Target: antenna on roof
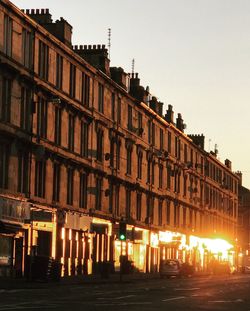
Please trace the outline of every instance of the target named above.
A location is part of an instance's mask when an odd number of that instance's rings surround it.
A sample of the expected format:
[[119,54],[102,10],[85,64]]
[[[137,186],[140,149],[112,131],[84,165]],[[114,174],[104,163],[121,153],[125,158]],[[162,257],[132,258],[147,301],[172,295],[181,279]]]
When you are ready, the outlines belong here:
[[108,28],[108,50],[109,58],[110,60],[110,56],[111,42],[111,28]]
[[214,151],[214,152],[217,156],[218,152],[218,146],[219,145],[215,144]]
[[135,59],[132,59],[132,74],[134,74],[135,64]]

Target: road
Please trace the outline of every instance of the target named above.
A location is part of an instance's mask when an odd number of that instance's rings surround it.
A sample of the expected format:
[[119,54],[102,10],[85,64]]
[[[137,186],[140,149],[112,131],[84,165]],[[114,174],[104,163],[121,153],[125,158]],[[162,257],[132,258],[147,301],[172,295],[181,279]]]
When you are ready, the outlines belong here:
[[155,279],[120,283],[104,284],[63,285],[49,284],[48,288],[44,288],[5,290],[0,290],[0,311],[7,310],[58,310],[63,311],[70,310],[99,311],[113,310],[146,311],[165,310],[182,311],[215,310],[250,311],[250,275],[235,275],[231,276],[223,276],[197,277],[182,279]]

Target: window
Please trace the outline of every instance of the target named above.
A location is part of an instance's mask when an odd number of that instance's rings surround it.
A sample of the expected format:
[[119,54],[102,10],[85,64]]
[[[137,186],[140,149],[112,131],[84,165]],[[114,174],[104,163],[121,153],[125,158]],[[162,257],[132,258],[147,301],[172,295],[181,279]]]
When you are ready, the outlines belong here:
[[152,225],[154,222],[154,205],[155,199],[153,196],[151,199],[151,215],[150,213],[151,220]]
[[138,134],[141,138],[142,136],[143,129],[142,122],[142,115],[139,111],[138,113]]
[[192,165],[193,163],[193,149],[191,149],[190,152],[190,161]]
[[69,205],[73,205],[73,200],[74,184],[74,169],[70,167],[67,170],[67,204]]
[[138,151],[137,160],[137,177],[138,179],[142,179],[142,162],[143,154],[141,150],[139,153]]
[[5,15],[4,16],[4,44],[3,49],[4,47],[4,52],[7,56],[11,57],[12,55],[12,43],[13,25],[13,21],[9,16]]
[[136,219],[137,221],[141,221],[141,205],[142,195],[141,193],[137,193],[136,208]]
[[189,211],[189,220],[190,228],[193,228],[193,211],[191,208]]
[[110,147],[110,167],[118,169],[120,168],[120,141],[113,137],[111,138]]
[[175,137],[175,157],[179,159],[180,159],[180,152],[181,150],[180,145],[181,143],[179,138],[177,137]]
[[29,31],[25,29],[23,29],[22,34],[22,61],[23,65],[29,69],[32,69],[33,67],[33,34]]
[[150,183],[151,181],[151,164],[152,162],[150,157],[147,161],[147,183]]
[[170,202],[171,201],[167,200],[166,205],[166,221],[167,225],[170,225],[170,211],[171,213],[170,208]]
[[117,147],[116,160],[116,167],[118,171],[120,168],[120,151],[121,143],[122,142],[118,141],[116,147]]
[[3,77],[2,82],[2,99],[0,102],[0,120],[7,121],[5,122],[10,122],[11,116],[11,96],[12,86],[12,82],[10,79]]
[[99,129],[98,128],[97,135],[97,153],[96,157],[97,161],[98,161],[102,162],[103,160],[103,144],[104,134],[103,130]]
[[70,113],[69,112],[68,127],[68,149],[73,152],[74,150],[74,141],[75,125],[75,117]]
[[55,144],[60,145],[61,143],[61,131],[62,115],[62,111],[60,107],[56,106],[55,107],[55,135],[54,140]]
[[62,89],[63,70],[63,57],[59,54],[57,54],[56,59],[56,87],[60,89]]
[[75,93],[76,79],[76,67],[72,64],[70,64],[70,78],[69,85],[70,87],[69,91],[69,95],[73,98],[75,97]]
[[109,213],[113,213],[113,207],[114,191],[114,185],[111,180],[110,182],[109,180],[109,193],[110,191],[109,196]]
[[59,163],[55,162],[54,161],[53,174],[53,201],[55,202],[59,202],[60,200],[60,183],[61,169],[61,165]]
[[187,151],[187,144],[184,144],[184,162],[187,163],[188,162]]
[[100,82],[98,85],[98,111],[102,113],[104,112],[104,87]]
[[159,200],[158,203],[158,225],[161,226],[162,224],[162,200]]
[[172,172],[171,167],[169,164],[167,167],[167,189],[170,190],[171,188],[171,178]]
[[154,185],[155,181],[155,162],[153,159],[152,164],[152,172],[151,177],[152,185]]
[[120,204],[119,206],[120,200],[119,201],[120,196],[120,186],[118,183],[115,187],[115,216],[119,216],[120,210]]
[[38,101],[37,118],[37,134],[38,136],[43,138],[47,138],[47,124],[48,106],[47,102],[44,98],[40,97],[39,97]]
[[128,103],[128,115],[127,126],[129,130],[133,130],[133,126],[132,113],[132,108]]
[[163,186],[163,165],[161,164],[159,164],[159,188],[162,188]]
[[122,98],[118,97],[117,110],[117,122],[120,126],[121,122],[121,99]]
[[9,146],[0,142],[0,188],[8,188],[8,179],[9,161]]
[[187,216],[186,213],[186,209],[184,206],[183,211],[183,226],[185,229],[186,225],[186,220]]
[[102,181],[103,183],[102,177],[99,177],[99,175],[96,179],[96,192],[95,209],[97,210],[101,210],[102,194]]
[[151,120],[148,120],[148,143],[151,144],[152,142],[152,124]]
[[115,148],[116,142],[114,138],[112,138],[110,144],[110,167],[114,168],[114,164]]
[[112,93],[111,102],[111,117],[114,122],[115,120],[115,108],[116,110],[115,103],[115,93]]
[[90,77],[84,73],[82,73],[82,95],[81,100],[82,104],[88,107],[89,106],[90,94]]
[[175,202],[174,207],[174,226],[177,227],[179,226],[179,216],[180,208],[177,202],[176,204]]
[[164,147],[163,145],[164,139],[163,129],[160,129],[160,150],[162,151]]
[[45,42],[39,41],[39,70],[38,75],[39,73],[40,78],[47,80],[48,78],[48,64],[49,54],[49,50],[48,46],[44,43]]
[[35,196],[44,198],[45,196],[45,188],[46,170],[46,161],[36,161],[35,168]]
[[131,218],[131,191],[130,189],[126,189],[126,218],[127,220]]
[[183,194],[185,198],[187,194],[187,175],[184,175],[183,178]]
[[155,125],[156,124],[152,123],[152,144],[155,145]]
[[28,180],[29,172],[29,156],[27,152],[21,151],[18,155],[18,192],[28,194],[29,188],[29,178]]
[[131,175],[132,165],[132,146],[128,146],[127,149],[127,168],[126,173],[130,175]]
[[87,207],[87,195],[88,179],[88,175],[85,173],[81,173],[80,176],[80,189],[79,194],[80,192],[79,204],[80,208],[86,209]]
[[22,87],[21,90],[21,102],[20,121],[20,127],[25,130],[27,131],[31,131],[31,93],[30,89],[26,88],[27,87]]
[[168,132],[168,151],[171,155],[171,149],[172,141],[172,137],[171,132]]
[[150,220],[151,214],[151,198],[148,194],[147,196],[146,205],[146,215],[147,221],[146,221],[148,224],[151,223],[151,218]]
[[88,148],[89,136],[88,138],[89,132],[89,124],[83,121],[81,123],[81,156],[87,158],[88,156]]

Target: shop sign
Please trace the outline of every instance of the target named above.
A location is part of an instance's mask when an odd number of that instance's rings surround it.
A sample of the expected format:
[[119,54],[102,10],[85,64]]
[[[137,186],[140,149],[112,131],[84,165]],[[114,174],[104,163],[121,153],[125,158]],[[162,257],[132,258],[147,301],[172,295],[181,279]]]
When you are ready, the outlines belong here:
[[153,247],[157,247],[159,245],[159,241],[158,234],[156,233],[151,232],[150,239],[150,245]]
[[45,211],[39,210],[40,211],[34,210],[32,210],[31,213],[31,220],[35,221],[46,222],[52,222],[52,212]]
[[92,218],[87,216],[77,214],[73,214],[67,213],[65,222],[64,227],[67,228],[75,230],[89,231]]
[[25,221],[30,219],[30,203],[16,200],[13,199],[0,197],[0,219],[13,222],[24,223]]
[[92,233],[103,234],[107,234],[108,232],[108,226],[107,224],[95,223],[91,223],[90,232]]

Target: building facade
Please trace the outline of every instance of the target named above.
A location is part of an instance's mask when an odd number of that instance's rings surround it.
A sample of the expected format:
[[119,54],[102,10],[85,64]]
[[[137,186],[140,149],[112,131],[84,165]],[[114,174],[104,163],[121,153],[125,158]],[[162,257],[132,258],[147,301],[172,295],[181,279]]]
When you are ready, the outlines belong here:
[[[173,108],[170,104],[164,116],[163,105],[142,86],[137,74],[128,74],[120,67],[110,67],[107,49],[103,45],[71,46],[72,27],[62,18],[53,23],[49,9],[21,11],[8,1],[2,0],[0,6],[0,238],[0,265],[2,274],[24,276],[27,255],[53,257],[62,264],[62,276],[98,273],[102,262],[109,262],[115,271],[119,271],[121,254],[130,260],[139,272],[158,272],[160,259],[175,258],[190,262],[199,270],[206,270],[213,258],[235,262],[234,245],[237,234],[238,200],[238,176],[232,172],[230,160],[220,163],[215,153],[204,151],[204,135],[186,135],[181,114],[174,120]],[[127,234],[125,243],[118,239],[119,224],[122,220],[127,223]]]

